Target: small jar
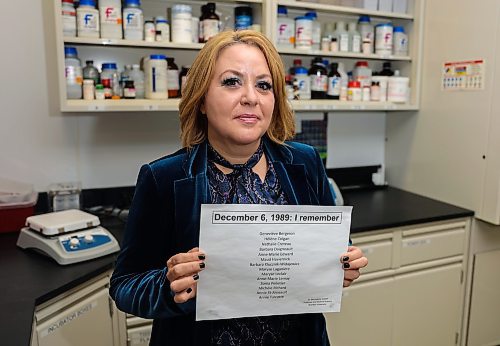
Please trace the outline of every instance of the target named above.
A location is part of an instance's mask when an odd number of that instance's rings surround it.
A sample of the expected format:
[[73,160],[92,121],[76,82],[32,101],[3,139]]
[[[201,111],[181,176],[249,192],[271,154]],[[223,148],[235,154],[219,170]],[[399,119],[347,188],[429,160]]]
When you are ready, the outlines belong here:
[[361,86],[359,81],[350,81],[348,84],[348,89],[347,100],[349,101],[353,101],[358,102],[362,100],[362,91]]
[[144,26],[144,37],[146,42],[154,42],[156,38],[156,32],[154,22],[151,20],[146,20]]
[[182,66],[181,70],[179,74],[180,92],[180,96],[182,96],[186,84],[187,78],[187,73],[190,71],[188,70],[192,67],[189,65],[185,65],[187,66]]
[[83,98],[86,100],[94,100],[94,80],[90,79],[85,79],[83,82]]
[[380,86],[379,82],[372,82],[371,89],[370,97],[371,101],[380,101]]
[[104,86],[101,84],[97,84],[95,87],[95,99],[98,100],[104,100],[105,98]]
[[335,37],[331,39],[330,46],[330,51],[333,52],[338,52],[338,48],[337,37],[336,39]]
[[124,86],[124,98],[127,99],[135,99],[136,97],[136,92],[133,80],[126,80]]
[[327,52],[330,50],[330,43],[331,41],[329,37],[323,37],[321,40],[321,50]]
[[172,42],[177,43],[192,43],[192,7],[189,5],[178,4],[174,4],[171,9],[172,13]]
[[370,100],[370,86],[364,86],[362,89],[362,101],[367,102],[371,101]]
[[113,92],[111,86],[111,79],[102,79],[102,83],[104,92],[104,95],[105,99],[111,99],[113,95]]

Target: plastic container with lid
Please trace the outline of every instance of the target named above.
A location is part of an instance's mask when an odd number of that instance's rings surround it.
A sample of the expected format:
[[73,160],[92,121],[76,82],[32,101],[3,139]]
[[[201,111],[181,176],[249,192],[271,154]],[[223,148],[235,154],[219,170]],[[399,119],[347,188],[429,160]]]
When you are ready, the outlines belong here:
[[310,81],[311,81],[310,77],[309,77],[307,68],[303,67],[296,67],[295,70],[295,74],[294,79],[297,83],[298,91],[298,95],[300,100],[307,100],[311,99],[311,85]]
[[358,102],[362,100],[362,90],[361,85],[359,81],[353,80],[355,81],[350,81],[348,84],[348,93],[347,100],[349,101],[353,101]]
[[212,37],[219,33],[220,23],[220,19],[216,12],[216,6],[214,2],[210,2],[206,4],[205,10],[200,19],[201,24],[203,32],[203,43],[208,41]]
[[345,22],[339,20],[336,24],[336,29],[334,33],[334,37],[336,38],[338,47],[338,51],[343,52],[348,52],[349,50],[349,35],[347,31],[346,30],[346,26]]
[[65,47],[65,68],[66,90],[66,94],[68,99],[82,99],[82,91],[83,77],[80,59],[78,58],[77,51],[75,47]]
[[252,7],[248,6],[237,6],[234,11],[235,13],[235,22],[234,29],[237,30],[241,30],[250,29],[253,23],[253,14]]
[[149,19],[144,21],[144,40],[147,42],[154,42],[156,39],[156,34],[155,25],[153,20]]
[[100,33],[99,12],[95,7],[96,5],[95,0],[80,0],[79,6],[76,11],[77,13],[77,29],[78,37],[99,38]]
[[408,37],[404,31],[404,27],[400,26],[396,26],[394,27],[393,36],[393,54],[396,56],[407,56],[408,54]]
[[389,77],[387,76],[373,76],[372,79],[372,83],[374,82],[378,83],[379,89],[379,101],[382,102],[386,102],[387,100],[387,94]]
[[144,18],[142,9],[140,7],[140,0],[126,0],[124,5],[123,14],[123,27],[124,39],[129,40],[143,40],[144,36]]
[[140,65],[138,64],[132,64],[132,69],[129,73],[129,78],[134,81],[134,86],[136,90],[136,98],[140,99],[144,99],[145,95],[144,76],[144,72],[140,69]]
[[168,98],[167,80],[167,57],[164,55],[151,55],[144,59],[145,73],[145,95],[147,99],[163,99],[163,100]]
[[180,96],[179,73],[179,69],[177,65],[175,64],[174,59],[173,57],[168,57],[167,60],[167,82],[168,98],[176,98]]
[[192,9],[190,5],[176,4],[172,6],[172,42],[177,43],[192,43]]
[[384,56],[388,56],[392,54],[393,40],[393,27],[392,23],[382,23],[375,26],[375,54]]
[[155,16],[155,30],[158,34],[158,30],[160,32],[159,35],[159,40],[157,34],[157,41],[168,42],[170,42],[170,27],[169,22],[165,17],[161,16],[157,16],[156,18]]
[[374,32],[374,28],[372,24],[369,16],[364,15],[359,17],[358,24],[362,42],[364,43],[366,48],[362,50],[364,54],[372,54],[374,50],[374,43],[375,39]]
[[0,233],[10,232],[14,232],[18,231],[25,226],[25,222],[27,217],[34,215],[38,194],[34,189],[33,185],[26,183],[3,178],[0,178]]
[[321,57],[316,57],[312,60],[311,67],[308,72],[310,77],[311,93],[311,99],[326,99],[326,93],[328,89],[328,73],[326,68]]
[[83,99],[86,100],[94,100],[95,96],[94,95],[94,80],[90,79],[84,79],[83,82]]
[[101,38],[120,39],[123,37],[122,26],[122,15],[121,0],[99,0],[100,27],[101,33]]
[[295,48],[301,50],[312,50],[312,41],[313,21],[311,17],[301,16],[295,18]]
[[367,61],[358,61],[355,66],[354,70],[353,71],[353,78],[361,83],[361,88],[365,87],[366,86],[370,87],[371,86],[372,78],[372,71],[369,67]]
[[348,24],[349,44],[349,51],[355,53],[360,53],[361,51],[361,35],[357,30],[357,23],[355,22],[349,22]]
[[85,80],[90,79],[94,81],[94,85],[98,84],[100,79],[100,75],[98,70],[93,64],[93,60],[86,60],[86,65],[83,69],[83,79]]
[[77,33],[76,8],[75,9],[73,0],[62,0],[62,12],[63,34],[66,37],[76,37]]
[[315,50],[320,50],[321,46],[321,25],[317,19],[317,13],[314,11],[310,11],[305,14],[306,17],[310,17],[312,20],[312,49]]
[[331,69],[328,75],[328,88],[326,98],[330,99],[339,100],[340,96],[342,77],[338,70],[338,63],[332,63],[331,65]]
[[287,16],[288,12],[286,7],[278,4],[277,32],[276,44],[278,48],[293,48],[295,41],[295,21]]
[[120,76],[117,68],[117,64],[113,62],[109,62],[107,63],[103,63],[102,66],[101,79],[104,84],[108,84],[104,81],[109,81],[111,90],[112,92],[112,96],[121,96],[120,80]]
[[396,70],[393,77],[388,77],[388,82],[387,99],[389,102],[400,103],[408,103],[409,83],[409,78],[400,76],[399,70]]

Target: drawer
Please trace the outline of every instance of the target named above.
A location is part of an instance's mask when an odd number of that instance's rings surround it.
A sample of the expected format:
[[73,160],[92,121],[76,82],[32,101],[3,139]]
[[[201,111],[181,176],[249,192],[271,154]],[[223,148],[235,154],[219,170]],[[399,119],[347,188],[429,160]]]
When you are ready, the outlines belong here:
[[465,235],[465,229],[463,228],[419,234],[405,236],[405,232],[403,232],[403,237],[401,245],[400,257],[400,264],[405,265],[458,255],[462,255],[464,251]]
[[133,328],[129,328],[127,331],[128,345],[131,346],[148,346],[150,342],[151,336],[152,325],[147,325],[149,326],[145,326]]
[[360,270],[362,273],[366,273],[389,269],[391,268],[392,258],[392,241],[388,240],[371,242],[356,244],[363,252],[365,256],[368,260],[368,266]]
[[127,327],[130,328],[138,326],[140,326],[148,324],[152,324],[153,320],[151,319],[146,319],[134,316],[135,315],[128,315],[126,321]]

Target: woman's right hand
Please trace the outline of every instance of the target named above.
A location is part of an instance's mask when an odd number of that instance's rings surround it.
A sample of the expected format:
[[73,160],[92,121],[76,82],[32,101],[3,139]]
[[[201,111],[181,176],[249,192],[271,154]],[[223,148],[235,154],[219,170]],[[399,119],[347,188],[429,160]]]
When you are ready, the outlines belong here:
[[180,253],[173,256],[167,261],[167,278],[170,283],[170,289],[175,293],[174,300],[177,303],[183,303],[190,299],[194,298],[196,295],[197,281],[199,277],[198,273],[205,268],[205,254],[198,249],[200,248],[194,248],[185,253]]

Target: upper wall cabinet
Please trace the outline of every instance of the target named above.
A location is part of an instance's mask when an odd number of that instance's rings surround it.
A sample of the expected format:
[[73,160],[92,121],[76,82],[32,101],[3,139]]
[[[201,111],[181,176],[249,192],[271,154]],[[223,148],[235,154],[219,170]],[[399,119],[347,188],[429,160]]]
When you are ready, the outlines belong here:
[[[230,30],[250,24],[252,29],[261,30],[276,46],[284,62],[288,74],[297,59],[307,71],[305,77],[313,91],[324,88],[325,93],[330,87],[329,98],[321,99],[309,98],[300,92],[304,86],[298,79],[293,85],[291,78],[289,90],[291,96],[295,87],[295,100],[290,96],[292,107],[298,111],[334,111],[338,110],[369,111],[417,110],[419,106],[421,49],[422,43],[422,18],[425,0],[408,0],[407,11],[403,13],[337,5],[347,1],[327,0],[331,3],[318,3],[284,0],[257,0],[231,1],[217,1],[215,12],[219,18],[219,28]],[[175,39],[173,34],[187,25],[189,15],[173,7],[178,4],[188,5],[191,11],[192,33],[203,27],[198,24],[205,1],[181,1],[173,3],[162,0],[141,0],[140,5],[144,20],[164,19],[168,21],[169,32],[165,40],[165,30],[160,34],[153,25],[152,40],[125,37],[123,33],[104,32],[103,18],[98,19],[83,15],[77,16],[77,27],[95,20],[101,23],[98,35],[68,35],[68,18],[62,14],[71,11],[70,0],[53,0],[56,22],[57,64],[61,112],[155,111],[177,111],[180,97],[171,97],[167,99],[135,98],[125,98],[124,91],[126,77],[120,82],[125,66],[136,64],[144,70],[144,56],[161,55],[172,58],[179,71],[193,63],[197,53],[204,45],[194,38],[190,41]],[[339,63],[345,71],[344,79],[357,79],[356,64],[364,61],[374,74],[381,71],[384,63],[389,62],[393,71],[398,70],[401,77],[408,77],[409,82],[406,94],[406,101],[378,98],[374,97],[376,92],[388,95],[387,81],[373,83],[373,88],[366,85],[371,92],[372,96],[363,95],[363,89],[350,88],[347,83],[334,89],[335,82],[322,75],[317,81],[308,75],[314,60],[321,57],[329,74],[333,63]],[[65,50],[69,47],[75,47],[80,66],[84,68],[89,60],[102,72],[103,64],[115,63],[118,73],[114,80],[115,85],[115,99],[89,99],[70,93],[76,84],[83,86],[83,76],[78,68],[78,59],[65,63]],[[383,37],[382,31],[377,35],[377,24],[388,24],[402,28],[407,36],[408,53],[394,54],[394,50],[383,52],[375,50],[377,37]],[[369,18],[373,31],[371,49],[363,49],[364,42],[361,36],[359,21],[362,16]],[[278,42],[282,28],[283,9],[286,9],[288,21],[292,27],[292,41],[286,46]],[[101,0],[101,4],[95,4],[96,10],[111,18],[116,15],[116,11],[99,9],[100,6],[121,2],[120,0]],[[306,39],[310,36],[311,46],[304,45],[303,17],[307,15],[311,20],[305,20],[305,24],[312,23],[311,32],[305,31]],[[181,78],[172,70],[166,75],[170,83],[181,85]],[[135,17],[123,15],[119,21],[134,24]],[[393,91],[401,93],[401,83],[394,83]],[[92,10],[93,0],[80,0],[80,5],[89,3]],[[349,27],[360,33],[359,38],[348,31]],[[135,3],[140,1],[127,0],[122,2],[122,11],[126,2]],[[137,85],[136,93],[140,94],[141,85]],[[346,32],[336,30],[345,25]],[[205,28],[210,31],[210,25],[207,21]]]

